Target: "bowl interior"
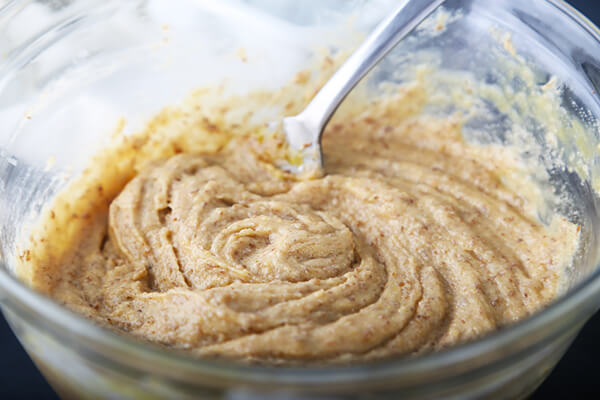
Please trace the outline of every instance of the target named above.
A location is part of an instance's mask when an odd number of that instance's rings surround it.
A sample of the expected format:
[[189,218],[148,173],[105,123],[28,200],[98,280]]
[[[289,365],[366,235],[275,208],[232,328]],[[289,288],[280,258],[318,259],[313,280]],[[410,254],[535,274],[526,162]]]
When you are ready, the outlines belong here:
[[[27,3],[6,8],[0,16],[0,31],[8,40],[0,44],[0,52],[8,56],[0,62],[0,237],[2,267],[13,274],[20,241],[56,194],[78,175],[124,117],[126,122],[123,134],[134,132],[163,107],[177,102],[194,89],[226,83],[226,93],[242,93],[260,88],[277,90],[326,51],[332,55],[353,48],[393,5],[395,1],[315,1],[305,4],[264,0],[207,2],[142,0],[127,2],[114,1]],[[573,267],[569,272],[567,287],[572,288],[589,276],[598,266],[599,230],[597,185],[599,164],[597,118],[600,114],[596,86],[600,80],[600,63],[592,54],[600,54],[598,37],[569,16],[559,1],[450,0],[372,71],[365,86],[374,97],[382,84],[410,82],[423,71],[434,95],[425,112],[438,116],[461,114],[468,116],[463,133],[468,141],[519,147],[522,160],[544,166],[534,178],[547,192],[557,192],[559,201],[546,198],[538,217],[544,220],[557,211],[582,227],[582,242]],[[259,117],[267,120],[283,112],[276,108]]]

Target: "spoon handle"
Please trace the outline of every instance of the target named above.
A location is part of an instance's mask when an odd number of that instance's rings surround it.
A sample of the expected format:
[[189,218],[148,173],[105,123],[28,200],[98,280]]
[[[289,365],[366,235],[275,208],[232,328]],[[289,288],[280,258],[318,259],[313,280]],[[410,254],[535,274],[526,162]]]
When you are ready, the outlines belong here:
[[373,32],[366,40],[345,62],[321,89],[301,114],[304,122],[317,137],[312,138],[314,143],[320,143],[320,137],[325,126],[342,101],[363,77],[401,40],[413,30],[446,0],[403,0],[394,12],[377,26]]

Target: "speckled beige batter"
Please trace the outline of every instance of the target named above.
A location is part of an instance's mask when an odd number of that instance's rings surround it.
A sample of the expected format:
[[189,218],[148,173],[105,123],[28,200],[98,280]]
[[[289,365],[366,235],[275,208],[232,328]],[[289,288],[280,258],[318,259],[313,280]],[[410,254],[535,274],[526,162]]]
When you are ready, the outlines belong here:
[[[530,186],[509,149],[468,145],[462,139],[459,121],[418,117],[419,90],[405,88],[391,101],[372,103],[366,111],[332,123],[324,136],[325,178],[299,181],[276,170],[258,150],[270,147],[250,136],[231,138],[214,122],[180,113],[165,113],[148,127],[148,136],[126,141],[128,151],[117,151],[102,158],[106,171],[92,168],[85,172],[96,177],[71,188],[48,213],[46,229],[36,237],[37,252],[27,250],[21,257],[28,266],[23,274],[31,284],[71,308],[99,322],[141,338],[200,355],[279,364],[351,362],[433,351],[481,336],[532,314],[558,296],[560,276],[575,250],[578,228],[557,215],[548,227],[537,220],[528,193],[509,188]],[[192,147],[184,122],[169,127],[186,132],[171,137],[169,151],[146,154],[161,138],[155,132],[179,117],[201,122],[203,131],[220,137],[219,146]]]

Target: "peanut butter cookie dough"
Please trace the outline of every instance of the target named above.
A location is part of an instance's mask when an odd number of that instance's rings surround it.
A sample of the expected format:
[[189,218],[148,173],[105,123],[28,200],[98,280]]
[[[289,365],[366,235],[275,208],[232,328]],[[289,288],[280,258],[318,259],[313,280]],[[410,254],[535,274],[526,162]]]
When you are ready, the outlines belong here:
[[144,134],[124,139],[120,149],[104,155],[76,183],[68,187],[47,212],[43,228],[34,235],[34,243],[20,274],[35,288],[96,321],[134,336],[204,357],[221,357],[251,362],[286,364],[353,362],[434,351],[492,332],[536,312],[558,296],[561,275],[576,249],[578,227],[557,215],[548,226],[535,217],[535,202],[527,191],[513,189],[531,187],[510,149],[464,143],[459,120],[419,116],[424,94],[418,86],[408,86],[384,101],[371,103],[366,111],[335,119],[324,134],[325,178],[299,181],[277,170],[259,150],[266,143],[250,135],[229,135],[238,125],[225,125],[219,117],[209,121],[197,105],[184,111],[166,111],[154,120]]

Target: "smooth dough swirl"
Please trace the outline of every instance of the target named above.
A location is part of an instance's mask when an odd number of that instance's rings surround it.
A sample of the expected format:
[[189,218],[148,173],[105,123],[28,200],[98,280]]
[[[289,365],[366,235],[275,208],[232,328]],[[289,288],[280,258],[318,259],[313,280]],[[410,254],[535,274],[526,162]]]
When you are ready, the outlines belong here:
[[528,214],[524,197],[509,190],[496,173],[503,158],[489,150],[473,150],[454,134],[458,128],[453,124],[429,125],[413,121],[397,128],[367,129],[371,121],[333,126],[324,141],[328,175],[324,178],[305,181],[285,180],[257,158],[243,140],[217,154],[181,154],[149,164],[111,203],[108,216],[100,216],[77,248],[60,281],[52,292],[56,298],[100,321],[155,342],[184,349],[200,356],[211,356],[270,363],[341,362],[374,359],[436,350],[482,335],[531,314],[556,297],[559,274],[574,248],[572,243],[560,245],[574,238],[574,226],[560,217],[547,227]]

